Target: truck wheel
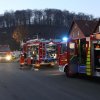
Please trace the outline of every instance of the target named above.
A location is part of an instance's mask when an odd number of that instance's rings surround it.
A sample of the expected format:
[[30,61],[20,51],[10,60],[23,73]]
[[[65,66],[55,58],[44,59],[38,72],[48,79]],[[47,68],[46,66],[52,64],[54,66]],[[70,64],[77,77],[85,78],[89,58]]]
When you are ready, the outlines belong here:
[[66,70],[65,73],[67,77],[71,77],[70,76],[68,72],[68,70]]
[[64,71],[67,77],[72,77],[74,76],[70,73],[69,72],[68,66],[66,66]]

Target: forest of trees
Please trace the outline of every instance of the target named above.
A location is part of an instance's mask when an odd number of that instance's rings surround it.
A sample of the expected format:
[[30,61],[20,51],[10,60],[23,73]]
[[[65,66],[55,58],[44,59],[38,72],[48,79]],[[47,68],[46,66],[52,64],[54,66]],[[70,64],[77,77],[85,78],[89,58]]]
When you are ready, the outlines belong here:
[[52,9],[36,10],[32,10],[29,9],[25,10],[18,10],[14,12],[15,11],[8,11],[10,12],[6,11],[3,15],[0,15],[0,28],[5,27],[9,27],[23,25],[28,25],[32,24],[39,25],[49,25],[53,26],[57,25],[69,27],[69,25],[72,21],[73,19],[77,19],[92,20],[93,18],[93,16],[91,15],[87,15],[83,13],[80,13],[76,14],[72,12],[70,12],[66,10],[63,11],[58,9]]
[[[0,15],[0,37],[2,37],[1,35],[5,33],[7,33],[6,36],[11,37],[11,40],[15,41],[12,38],[16,39],[18,43],[21,39],[23,39],[24,38],[26,33],[31,35],[31,37],[33,33],[33,36],[35,32],[38,32],[37,33],[41,31],[41,35],[43,32],[43,34],[48,33],[46,34],[50,34],[52,35],[56,33],[60,30],[60,32],[62,31],[63,33],[63,29],[65,29],[64,32],[66,31],[66,33],[67,33],[73,20],[73,19],[84,20],[92,20],[94,19],[92,15],[87,15],[83,13],[79,13],[77,14],[73,12],[70,12],[66,10],[62,10],[64,11],[57,9],[49,9],[39,10],[35,9],[35,10],[28,9],[26,10],[16,10],[15,12],[13,11],[7,11]],[[38,29],[41,28],[42,26],[42,30],[38,31],[36,30],[40,30]],[[49,29],[49,28],[52,28],[53,28],[53,32],[52,29],[51,29],[51,33]],[[54,28],[55,26],[57,28]],[[0,44],[2,42],[1,40]],[[31,27],[34,26],[33,28]],[[46,33],[45,31],[46,29]],[[11,42],[10,44],[12,44]]]

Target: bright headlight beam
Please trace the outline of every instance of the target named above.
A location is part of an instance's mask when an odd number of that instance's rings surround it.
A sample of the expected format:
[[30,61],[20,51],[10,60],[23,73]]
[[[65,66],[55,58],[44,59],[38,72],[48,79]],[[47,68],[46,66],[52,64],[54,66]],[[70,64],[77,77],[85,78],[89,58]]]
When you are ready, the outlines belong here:
[[7,55],[6,58],[6,60],[9,60],[7,61],[11,60],[11,56],[9,55]]

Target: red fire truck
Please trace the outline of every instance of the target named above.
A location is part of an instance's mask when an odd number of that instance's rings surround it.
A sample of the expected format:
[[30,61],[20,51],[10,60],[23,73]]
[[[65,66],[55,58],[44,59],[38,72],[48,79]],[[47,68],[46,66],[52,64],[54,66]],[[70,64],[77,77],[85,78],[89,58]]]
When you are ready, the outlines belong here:
[[86,41],[86,38],[80,39],[70,40],[65,44],[67,44],[66,48],[66,52],[65,52],[60,55],[59,62],[59,70],[65,72],[67,76],[72,76],[76,74],[83,74],[89,76],[93,76],[100,77],[100,33],[95,33],[90,36],[90,41]]
[[61,44],[60,41],[61,40],[51,40],[37,39],[33,39],[35,40],[30,40],[25,43],[24,44],[22,49],[23,49],[22,51],[25,57],[25,63],[28,65],[34,65],[36,67],[40,67],[42,65],[51,65],[53,66],[57,64],[57,61],[59,57]]

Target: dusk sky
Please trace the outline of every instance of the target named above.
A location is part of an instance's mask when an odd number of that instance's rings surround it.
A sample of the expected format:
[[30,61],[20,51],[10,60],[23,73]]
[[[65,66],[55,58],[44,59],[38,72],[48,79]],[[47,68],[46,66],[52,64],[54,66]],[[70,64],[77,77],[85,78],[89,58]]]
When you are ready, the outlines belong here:
[[68,10],[68,11],[77,13],[82,12],[86,14],[91,14],[95,17],[100,17],[100,0],[1,0],[0,3],[0,14],[2,14],[6,11],[8,11],[13,10],[13,11],[25,9],[40,9],[51,8],[64,10]]

